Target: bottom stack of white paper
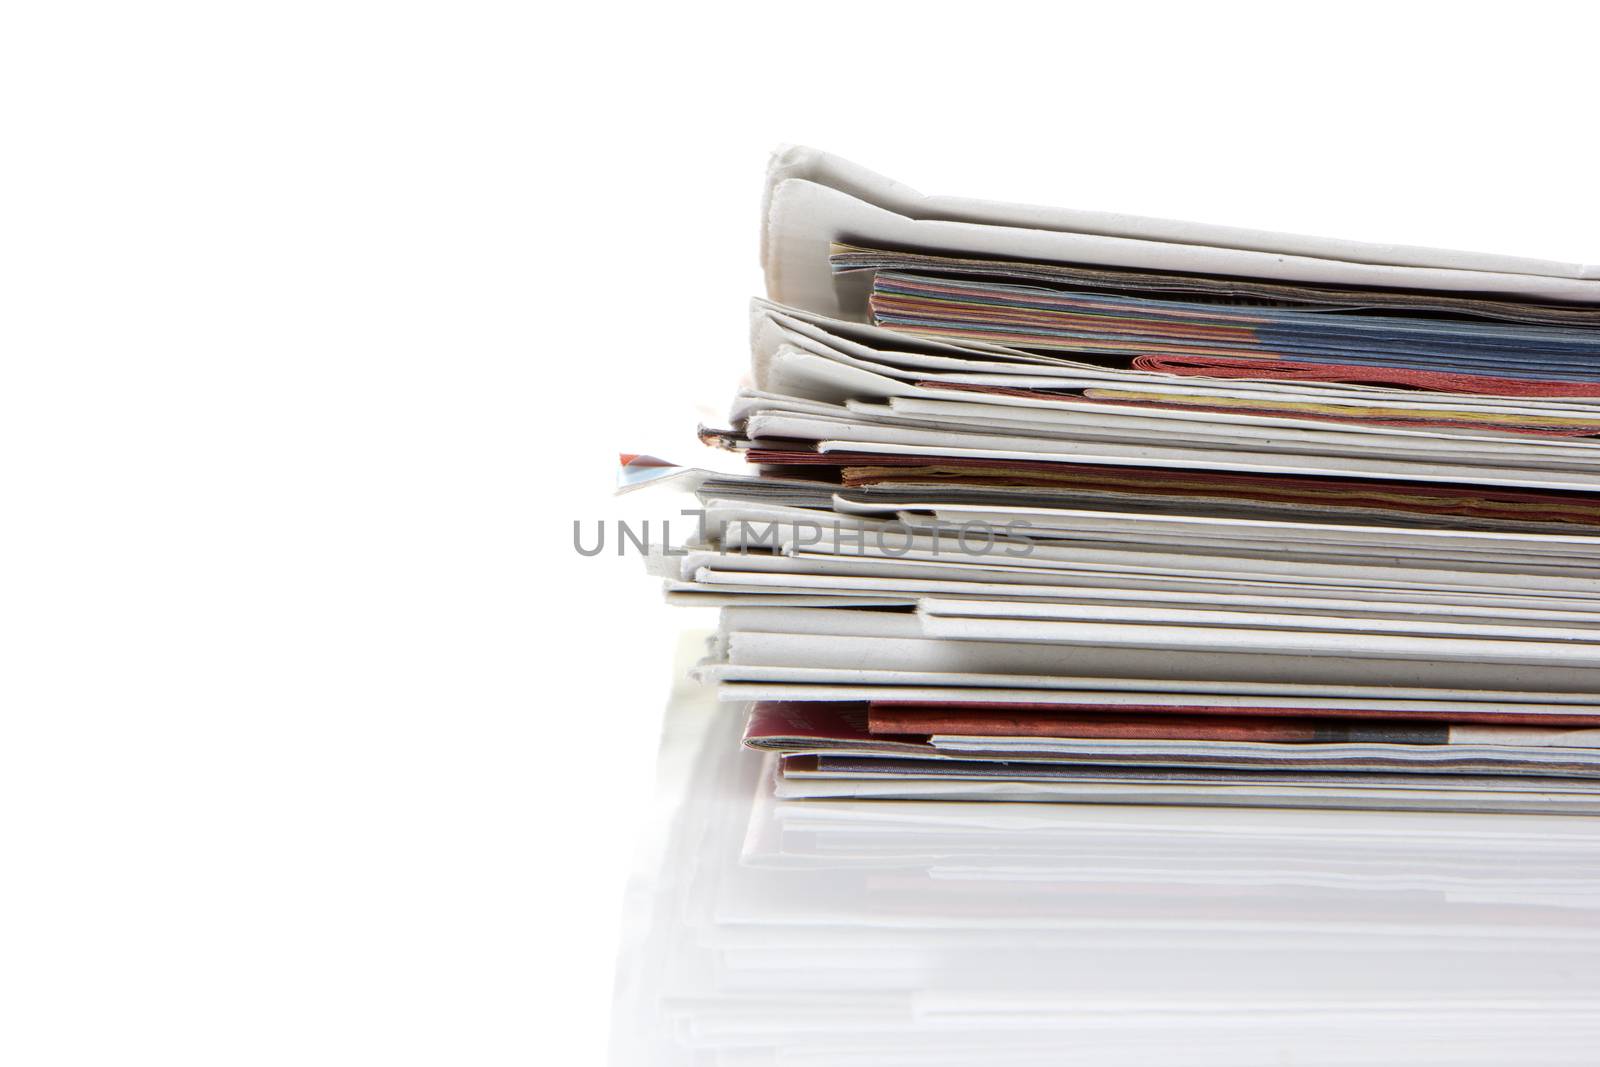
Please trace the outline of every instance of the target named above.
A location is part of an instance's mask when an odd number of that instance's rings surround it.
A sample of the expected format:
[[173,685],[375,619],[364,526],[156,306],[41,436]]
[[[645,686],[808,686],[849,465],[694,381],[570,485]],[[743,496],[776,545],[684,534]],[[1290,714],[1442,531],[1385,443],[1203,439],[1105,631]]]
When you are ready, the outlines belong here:
[[684,690],[668,713],[656,823],[632,892],[620,969],[612,1061],[621,1064],[1208,1064],[1590,1064],[1600,1035],[1600,818],[1507,815],[886,801],[779,800],[773,793],[773,757],[757,760],[737,745],[743,722],[705,694]]

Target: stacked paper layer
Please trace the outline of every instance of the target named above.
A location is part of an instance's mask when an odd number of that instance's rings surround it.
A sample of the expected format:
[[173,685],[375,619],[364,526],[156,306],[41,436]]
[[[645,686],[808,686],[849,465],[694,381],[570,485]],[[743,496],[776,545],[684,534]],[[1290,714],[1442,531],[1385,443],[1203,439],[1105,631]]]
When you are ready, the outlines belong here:
[[922,197],[832,157],[793,148],[777,155],[770,176],[762,245],[770,298],[751,307],[752,386],[737,395],[726,427],[704,429],[707,442],[743,453],[754,473],[696,477],[705,517],[695,544],[652,559],[675,601],[723,605],[723,622],[700,673],[748,710],[747,745],[777,753],[776,790],[783,797],[955,798],[1600,814],[1600,273],[1591,267],[1440,250],[1377,246],[1127,217]]
[[624,1064],[990,1065],[994,1063],[1127,1065],[1493,1065],[1591,1064],[1600,1027],[1600,840],[1590,819],[1428,813],[1216,810],[775,799],[770,766],[737,751],[735,722],[686,700],[670,713],[652,857],[634,882],[635,909],[619,978],[615,1063]]

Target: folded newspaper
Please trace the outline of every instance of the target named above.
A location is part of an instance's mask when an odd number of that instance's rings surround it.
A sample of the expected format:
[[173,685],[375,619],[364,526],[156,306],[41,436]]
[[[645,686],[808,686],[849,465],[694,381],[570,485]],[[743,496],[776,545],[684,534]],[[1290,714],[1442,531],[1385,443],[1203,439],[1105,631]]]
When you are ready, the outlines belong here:
[[1600,813],[1600,267],[1485,254],[1357,243],[1117,215],[927,197],[821,152],[780,149],[769,170],[761,248],[769,296],[751,305],[752,380],[705,442],[741,454],[752,473],[694,475],[703,512],[692,544],[660,547],[650,561],[676,603],[720,605],[723,621],[699,674],[748,715],[747,745],[776,753],[778,795],[1484,811]]

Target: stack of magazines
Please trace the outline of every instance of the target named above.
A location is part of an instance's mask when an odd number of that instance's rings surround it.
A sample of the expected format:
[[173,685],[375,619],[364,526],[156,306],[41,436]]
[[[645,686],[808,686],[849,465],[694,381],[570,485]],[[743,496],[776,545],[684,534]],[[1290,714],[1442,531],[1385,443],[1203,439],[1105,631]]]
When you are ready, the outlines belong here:
[[777,795],[1483,811],[1600,813],[1600,267],[921,195],[822,152],[781,149],[769,170],[761,246],[769,296],[751,310],[752,375],[724,426],[701,429],[705,442],[743,454],[752,474],[686,472],[702,504],[695,541],[652,557],[672,600],[721,606],[721,624],[700,674],[746,713],[745,744],[775,754]]

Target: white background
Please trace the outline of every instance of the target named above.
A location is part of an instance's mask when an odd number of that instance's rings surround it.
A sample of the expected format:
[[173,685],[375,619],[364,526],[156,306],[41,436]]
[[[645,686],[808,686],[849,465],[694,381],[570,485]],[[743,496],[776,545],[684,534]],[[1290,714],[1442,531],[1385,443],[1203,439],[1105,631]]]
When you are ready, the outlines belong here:
[[4,569],[0,792],[0,1059],[9,1064],[584,1064],[603,1058],[618,912],[678,624],[634,559],[582,559],[571,549],[572,520],[651,512],[650,500],[609,498],[618,450],[694,462],[693,424],[719,418],[744,363],[744,301],[756,288],[757,209],[765,152],[780,140],[817,144],[931,192],[1038,201],[1350,236],[1599,260],[1593,5],[1185,5],[1180,6],[803,3],[717,7],[375,3],[7,5],[0,29],[0,306]]

